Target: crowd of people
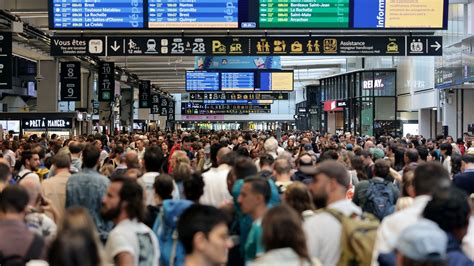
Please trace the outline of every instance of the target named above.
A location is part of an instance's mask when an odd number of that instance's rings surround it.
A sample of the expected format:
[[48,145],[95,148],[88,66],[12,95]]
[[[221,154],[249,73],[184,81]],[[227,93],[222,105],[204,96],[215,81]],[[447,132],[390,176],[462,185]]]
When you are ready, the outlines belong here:
[[136,133],[111,136],[103,134],[76,136],[66,139],[46,134],[24,138],[9,136],[3,141],[0,162],[0,265],[98,266],[103,265],[139,266],[172,265],[200,266],[211,265],[254,265],[259,266],[296,265],[337,265],[474,266],[474,148],[467,133],[456,141],[450,136],[433,139],[408,135],[402,138],[320,134],[315,132],[280,131],[189,131]]

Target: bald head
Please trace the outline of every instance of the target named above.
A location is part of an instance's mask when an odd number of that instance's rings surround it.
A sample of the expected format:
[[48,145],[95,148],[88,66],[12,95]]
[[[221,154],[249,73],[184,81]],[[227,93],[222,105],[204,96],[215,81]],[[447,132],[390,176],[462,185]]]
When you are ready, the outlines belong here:
[[132,168],[140,168],[139,166],[139,162],[138,153],[135,151],[128,151],[125,155],[125,163],[129,169]]
[[222,147],[218,152],[216,158],[218,165],[219,165],[223,162],[223,158],[232,151],[230,149],[226,147]]
[[29,205],[33,206],[37,206],[36,205],[38,201],[41,189],[41,185],[39,181],[33,178],[25,178],[20,181],[19,185],[27,190],[29,197]]
[[375,146],[373,142],[369,140],[364,144],[364,150],[369,150],[371,148],[375,148]]

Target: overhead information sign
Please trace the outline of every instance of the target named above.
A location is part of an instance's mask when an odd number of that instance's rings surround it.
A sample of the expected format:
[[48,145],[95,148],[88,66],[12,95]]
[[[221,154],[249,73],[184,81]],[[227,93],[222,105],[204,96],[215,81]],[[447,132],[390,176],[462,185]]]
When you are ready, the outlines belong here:
[[144,28],[144,13],[143,0],[54,0],[49,0],[50,6],[49,10],[50,28],[55,29],[137,29]]
[[430,36],[428,37],[407,37],[407,55],[411,56],[414,55],[439,56],[442,56],[442,50],[443,44],[442,37],[438,36]]
[[259,0],[259,20],[260,28],[338,28],[342,29],[349,28],[350,0],[314,0],[310,1],[292,0]]
[[151,88],[151,81],[147,80],[148,81],[140,81],[139,84],[139,108],[150,108]]
[[401,29],[447,29],[448,0],[269,0],[49,0],[49,27],[53,30],[92,30],[115,29],[119,30],[138,29],[174,29],[178,30],[195,29],[218,29],[222,30],[245,29],[330,29],[342,30],[351,29],[361,30],[368,29],[372,30]]
[[160,95],[158,93],[154,92],[155,93],[152,93],[151,99],[150,114],[160,114]]
[[61,64],[60,83],[61,81],[60,98],[61,101],[81,101],[81,77],[80,62],[62,62]]
[[12,89],[12,33],[5,32],[1,32],[0,35],[0,89]]
[[182,1],[170,0],[148,0],[148,26],[150,29],[157,28],[175,28],[179,29],[188,28],[239,28],[238,5],[238,0],[186,0]]
[[52,56],[105,56],[106,51],[105,47],[106,39],[105,37],[51,37],[50,54]]
[[[99,43],[101,39],[88,37],[52,37],[51,56],[92,55],[89,43],[98,44],[95,55],[110,56],[221,56],[273,56],[277,55],[286,56],[314,55],[321,56],[397,56],[442,55],[442,48],[441,37],[433,36],[416,36],[416,38],[427,40],[430,48],[426,53],[411,53],[411,39],[407,46],[407,37],[401,36],[317,36],[313,37],[248,37],[244,38],[222,37],[207,37],[203,38],[181,37],[106,37],[105,42],[106,49],[101,50]],[[431,47],[437,45],[436,41],[441,45],[433,50]],[[80,42],[79,47],[76,42]]]
[[115,79],[114,62],[101,62],[99,65],[98,82],[98,86],[99,102],[109,102],[113,101],[114,97],[115,83]]

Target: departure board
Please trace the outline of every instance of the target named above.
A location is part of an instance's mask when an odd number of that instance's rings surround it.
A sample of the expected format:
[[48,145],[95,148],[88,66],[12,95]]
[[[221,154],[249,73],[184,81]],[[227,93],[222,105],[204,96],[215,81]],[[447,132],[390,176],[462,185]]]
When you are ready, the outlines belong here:
[[197,71],[186,71],[186,91],[219,91],[220,87],[219,78],[219,73],[215,72]]
[[50,8],[50,27],[54,29],[132,29],[144,27],[144,13],[143,0],[49,0],[53,2]]
[[254,90],[254,73],[252,72],[222,72],[221,75],[221,87],[222,91],[245,91]]
[[239,28],[239,23],[238,9],[239,5],[238,0],[148,0],[148,28],[177,28],[179,29],[186,28]]
[[349,28],[350,16],[350,0],[263,0],[259,0],[259,28],[336,28],[340,29]]

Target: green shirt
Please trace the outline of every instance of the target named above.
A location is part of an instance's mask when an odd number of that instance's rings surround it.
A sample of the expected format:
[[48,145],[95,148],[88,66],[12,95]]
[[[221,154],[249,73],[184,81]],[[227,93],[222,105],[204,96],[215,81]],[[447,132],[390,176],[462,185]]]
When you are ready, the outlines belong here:
[[262,243],[262,230],[261,223],[262,219],[257,219],[259,220],[254,221],[249,232],[247,240],[245,244],[245,261],[247,262],[255,260],[257,256],[262,254],[266,251],[265,250]]

